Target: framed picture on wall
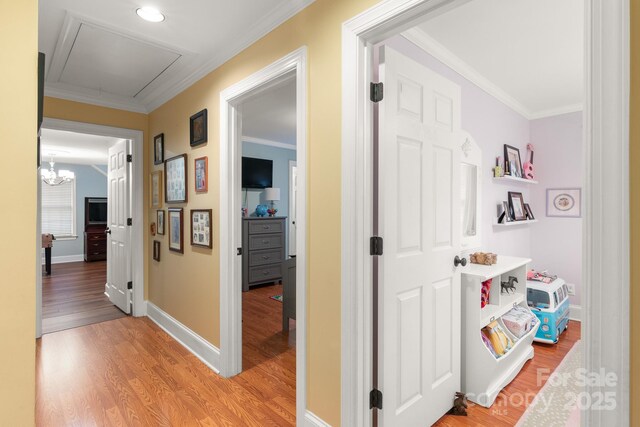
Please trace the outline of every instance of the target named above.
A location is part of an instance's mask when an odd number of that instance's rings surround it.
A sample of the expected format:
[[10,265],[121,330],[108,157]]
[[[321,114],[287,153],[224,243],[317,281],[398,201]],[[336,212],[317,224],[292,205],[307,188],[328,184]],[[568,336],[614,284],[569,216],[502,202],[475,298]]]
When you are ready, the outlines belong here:
[[209,248],[212,248],[212,227],[211,223],[212,209],[191,209],[191,245]]
[[157,210],[157,222],[156,220],[157,228],[157,234],[160,235],[165,235],[165,211],[163,210]]
[[153,245],[153,260],[160,262],[160,247],[161,249],[160,241],[158,241],[154,240]]
[[197,193],[204,192],[208,192],[208,158],[205,156],[194,160],[195,166],[194,168],[195,172],[195,190]]
[[163,171],[153,171],[150,176],[150,208],[162,208],[162,198],[163,190],[162,192],[163,182]]
[[164,161],[164,134],[162,133],[154,137],[154,165],[161,165]]
[[187,154],[183,154],[170,158],[165,161],[165,199],[166,203],[183,203],[187,202]]
[[184,252],[183,241],[183,208],[168,208],[169,226],[168,230],[169,234],[169,250],[177,252],[182,253]]
[[207,142],[207,109],[204,109],[190,117],[190,145],[193,147]]
[[546,203],[546,216],[551,217],[581,218],[581,188],[557,188],[555,189],[547,189],[546,194],[547,198]]

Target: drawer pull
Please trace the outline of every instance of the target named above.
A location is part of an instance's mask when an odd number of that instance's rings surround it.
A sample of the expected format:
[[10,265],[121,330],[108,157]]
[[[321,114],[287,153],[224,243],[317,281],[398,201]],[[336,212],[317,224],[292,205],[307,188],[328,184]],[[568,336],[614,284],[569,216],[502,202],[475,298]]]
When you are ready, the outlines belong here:
[[266,271],[262,274],[265,276],[269,275],[271,272],[270,271]]
[[264,255],[262,257],[264,260],[268,260],[270,257],[266,255]]
[[265,225],[262,227],[266,230],[270,229],[270,226],[269,225]]
[[267,240],[263,240],[262,242],[263,244],[267,244],[270,242]]

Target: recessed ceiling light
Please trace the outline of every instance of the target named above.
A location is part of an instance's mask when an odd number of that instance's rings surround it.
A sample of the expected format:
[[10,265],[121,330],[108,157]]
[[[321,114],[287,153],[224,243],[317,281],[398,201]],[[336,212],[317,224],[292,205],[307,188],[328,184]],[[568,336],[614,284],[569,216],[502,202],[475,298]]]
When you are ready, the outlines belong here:
[[150,22],[160,22],[164,21],[165,17],[160,11],[152,7],[143,7],[136,10],[137,15],[143,19]]

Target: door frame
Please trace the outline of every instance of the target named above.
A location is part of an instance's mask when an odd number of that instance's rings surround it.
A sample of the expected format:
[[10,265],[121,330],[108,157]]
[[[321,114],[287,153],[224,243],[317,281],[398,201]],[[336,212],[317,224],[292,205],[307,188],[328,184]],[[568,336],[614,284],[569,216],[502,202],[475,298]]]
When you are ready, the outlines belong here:
[[[291,215],[293,203],[292,202],[292,195],[294,186],[292,173],[293,167],[296,167],[296,178],[297,176],[297,160],[288,160],[288,176],[289,186],[288,203],[289,205],[288,210],[289,214],[289,218],[287,219],[288,225],[287,229],[290,236],[291,230]],[[287,245],[287,256],[291,256],[291,240],[292,239],[288,238]],[[296,224],[296,243],[297,241],[297,222]],[[296,222],[297,220],[297,209],[296,211]],[[297,200],[297,190],[295,199]],[[297,252],[297,245],[296,250]]]
[[[146,315],[146,305],[144,299],[144,286],[145,274],[143,230],[144,226],[144,190],[143,179],[144,157],[143,151],[144,141],[144,135],[142,131],[94,124],[49,118],[44,117],[42,128],[48,129],[81,133],[127,139],[132,141],[131,148],[133,156],[131,166],[131,177],[129,189],[131,215],[133,222],[131,229],[131,271],[133,284],[132,315],[138,317]],[[39,338],[42,334],[42,280],[41,276],[36,285],[36,337]],[[38,248],[38,268],[41,269],[40,252]],[[42,208],[39,197],[38,202],[38,212]]]
[[240,373],[242,361],[242,288],[241,257],[237,255],[237,248],[241,247],[241,229],[242,225],[241,210],[241,116],[240,105],[243,100],[295,76],[296,82],[296,150],[299,188],[306,190],[299,193],[297,201],[298,223],[297,248],[302,248],[297,255],[296,284],[297,288],[296,305],[296,412],[298,423],[303,423],[306,409],[306,308],[307,282],[307,188],[306,173],[307,151],[307,47],[302,47],[280,59],[221,92],[220,98],[220,285],[220,371],[222,376],[229,377]]
[[[616,411],[583,411],[582,425],[625,425],[629,423],[629,261],[629,177],[628,173],[629,123],[629,0],[585,0],[585,88],[584,129],[585,164],[583,276],[585,314],[582,324],[585,364],[589,372],[599,372],[600,366],[616,374],[619,380],[613,389],[617,400]],[[370,426],[372,421],[368,397],[372,382],[372,260],[369,254],[369,238],[372,234],[373,184],[372,143],[373,111],[369,96],[369,82],[373,81],[372,45],[410,28],[430,14],[439,14],[463,4],[470,0],[385,0],[342,24],[342,41],[342,272],[341,407],[341,425]],[[620,284],[613,289],[609,283]],[[603,319],[610,319],[605,326]]]

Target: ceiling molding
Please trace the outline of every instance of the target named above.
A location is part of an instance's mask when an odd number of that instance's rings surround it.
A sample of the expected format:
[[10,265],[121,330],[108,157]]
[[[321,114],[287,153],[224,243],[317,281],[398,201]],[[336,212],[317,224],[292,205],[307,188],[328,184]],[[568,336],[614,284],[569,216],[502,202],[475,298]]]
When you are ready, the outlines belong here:
[[584,107],[585,106],[581,103],[575,104],[543,111],[537,112],[530,115],[529,120],[533,120],[545,118],[565,114],[578,112],[583,111]]
[[45,86],[44,94],[48,97],[63,99],[82,103],[133,112],[148,114],[149,110],[145,106],[127,98],[123,98],[119,99],[114,97],[107,97],[103,94],[96,94],[93,90],[76,87],[72,89],[63,87],[57,87],[57,85],[50,84]]
[[93,164],[89,165],[99,173],[103,175],[108,178],[108,173],[104,171],[104,170],[100,168],[95,164]]
[[148,103],[145,104],[151,112],[179,94],[229,60],[260,39],[314,2],[316,0],[293,0],[287,2],[281,7],[276,9],[270,14],[261,19],[260,23],[246,32],[244,37],[237,38],[235,43],[228,45],[227,49],[220,51],[212,58],[188,76],[174,83],[163,91],[157,90],[155,94],[151,94],[147,97]]
[[296,145],[279,142],[261,138],[257,138],[243,135],[242,137],[242,141],[252,143],[270,146],[278,148],[286,149],[291,150],[296,150]]

